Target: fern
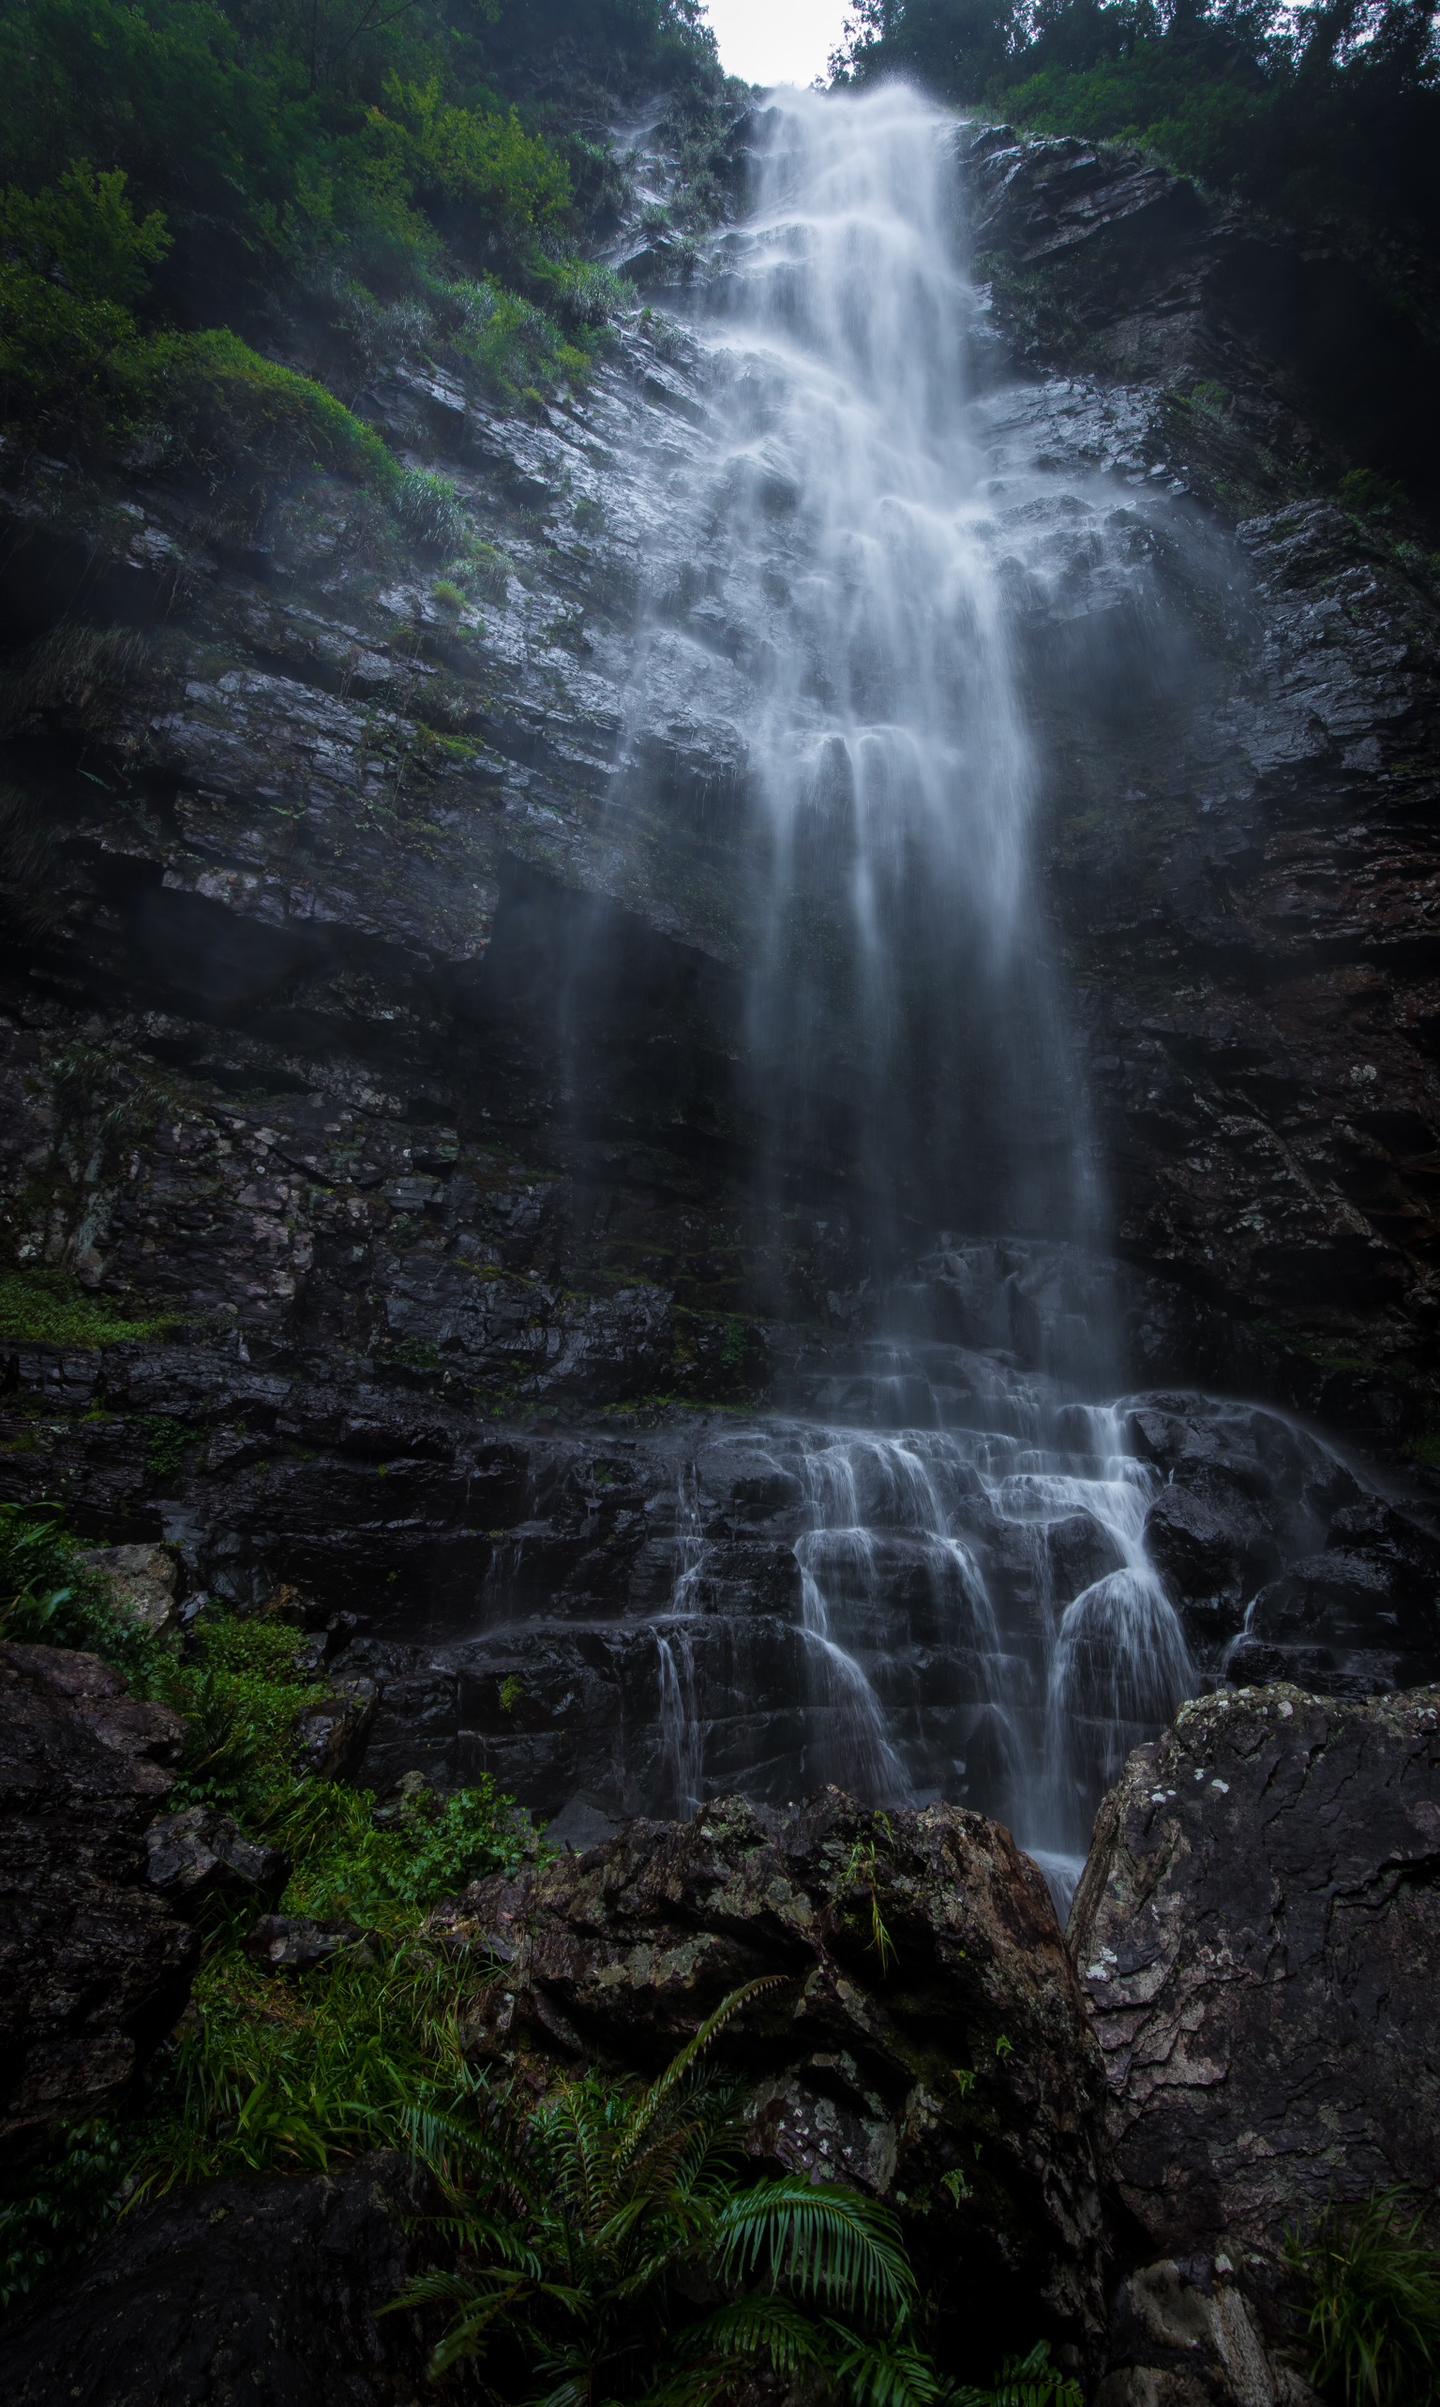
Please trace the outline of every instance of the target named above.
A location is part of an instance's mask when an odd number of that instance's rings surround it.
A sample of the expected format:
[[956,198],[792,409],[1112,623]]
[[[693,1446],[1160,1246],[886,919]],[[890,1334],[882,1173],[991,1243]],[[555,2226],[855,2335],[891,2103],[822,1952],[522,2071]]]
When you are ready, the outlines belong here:
[[838,2187],[817,2187],[800,2177],[781,2177],[735,2194],[716,2222],[721,2266],[727,2277],[764,2269],[773,2287],[784,2280],[801,2296],[822,2298],[827,2304],[868,2316],[908,2314],[914,2303],[915,2285],[893,2214],[879,2203]]
[[862,2407],[938,2407],[944,2392],[909,2329],[917,2290],[894,2217],[885,2206],[835,2184],[815,2185],[797,2175],[745,2184],[739,2093],[704,2065],[715,2038],[750,2002],[780,1985],[770,1977],[733,1992],[654,2081],[643,2086],[586,2075],[562,2083],[540,2101],[474,2077],[455,2110],[412,2119],[411,2144],[441,2185],[442,2209],[426,2222],[439,2263],[392,2304],[445,2318],[430,2364],[437,2378],[466,2360],[481,2359],[489,2392],[541,2407],[603,2400],[611,2407],[720,2407],[747,2362],[788,2380],[802,2375]]
[[1079,2384],[1067,2377],[1051,2361],[1048,2344],[1040,2343],[1025,2357],[1006,2360],[997,2386],[983,2390],[965,2386],[951,2393],[946,2407],[1085,2407]]

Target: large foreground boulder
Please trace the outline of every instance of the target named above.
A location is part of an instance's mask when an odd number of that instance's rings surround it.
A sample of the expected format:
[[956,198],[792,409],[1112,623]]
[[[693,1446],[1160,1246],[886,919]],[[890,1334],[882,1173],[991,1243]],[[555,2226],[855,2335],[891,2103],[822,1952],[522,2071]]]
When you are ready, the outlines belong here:
[[338,2176],[226,2181],[179,2193],[118,2226],[60,2298],[0,2342],[0,2388],[12,2407],[197,2407],[409,2407],[424,2394],[422,2334],[413,2315],[377,2316],[403,2287],[411,2266],[405,2221],[407,2175],[397,2159],[374,2158]]
[[[1440,2186],[1440,2060],[1433,2045],[1440,1952],[1440,1689],[1348,1702],[1281,1686],[1216,1694],[1187,1704],[1166,1736],[1136,1752],[1102,1808],[1070,1933],[1106,2066],[1111,2171],[1148,2263],[1125,2286],[1115,2341],[1132,2362],[1101,2394],[1105,2407],[1178,2407],[1213,2400],[1260,2406],[1305,2395],[1286,2369],[1286,2231],[1309,2225],[1326,2205],[1405,2183],[1431,2198]],[[1255,2343],[1256,2319],[1273,2353]]]
[[91,1655],[42,1647],[0,1645],[0,2136],[33,2129],[57,2117],[84,2117],[110,2101],[174,2021],[185,2001],[198,1943],[186,1924],[146,1884],[144,1833],[171,1788],[182,1725],[165,1708],[131,1699],[119,1674]]
[[1104,2292],[1097,2148],[1101,2103],[1100,2066],[1043,1878],[1002,1827],[956,1807],[873,1814],[831,1790],[785,1813],[734,1800],[709,1804],[688,1824],[636,1822],[591,1852],[478,1884],[464,1898],[453,1933],[505,1959],[508,1978],[485,1992],[472,2044],[543,2078],[557,2059],[653,2071],[731,1991],[756,1977],[784,1976],[728,2028],[718,2050],[750,2089],[751,2154],[769,2164],[842,2179],[892,2201],[905,2217],[922,2287],[948,2319],[957,2363],[1045,2335],[1093,2359]]

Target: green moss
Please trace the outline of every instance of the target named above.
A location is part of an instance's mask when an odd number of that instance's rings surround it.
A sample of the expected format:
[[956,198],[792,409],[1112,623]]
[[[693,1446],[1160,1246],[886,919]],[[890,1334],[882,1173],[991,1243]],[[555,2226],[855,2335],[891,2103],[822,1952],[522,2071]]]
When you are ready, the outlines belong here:
[[238,455],[275,471],[307,466],[344,472],[389,492],[401,474],[385,442],[315,379],[301,375],[256,351],[230,328],[162,334],[118,351],[114,364],[129,410],[149,410],[163,423],[186,458],[229,470]]
[[175,1478],[187,1471],[195,1449],[203,1442],[204,1432],[169,1416],[153,1415],[141,1417],[146,1439],[146,1468],[153,1478],[161,1481]]
[[90,1350],[125,1342],[155,1341],[182,1324],[184,1316],[176,1313],[129,1316],[117,1303],[81,1289],[74,1279],[62,1273],[19,1270],[0,1274],[0,1340]]
[[404,1369],[417,1372],[440,1371],[444,1366],[444,1359],[438,1347],[431,1340],[403,1338],[390,1343],[384,1350],[384,1359]]

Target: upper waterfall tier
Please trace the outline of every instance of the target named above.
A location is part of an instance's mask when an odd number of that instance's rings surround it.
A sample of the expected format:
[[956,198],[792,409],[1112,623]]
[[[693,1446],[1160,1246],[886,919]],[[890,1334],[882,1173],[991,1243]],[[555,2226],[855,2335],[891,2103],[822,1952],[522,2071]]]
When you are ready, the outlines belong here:
[[883,1246],[918,1197],[951,1222],[1072,1235],[1097,1220],[1083,1098],[1035,899],[1029,837],[1036,778],[1006,614],[1009,549],[973,404],[972,346],[981,303],[966,266],[955,121],[901,86],[858,98],[782,95],[763,112],[750,214],[716,240],[694,325],[708,357],[707,408],[681,463],[663,463],[672,520],[650,560],[651,603],[616,794],[627,805],[678,693],[699,717],[729,722],[737,775],[727,810],[741,822],[749,1018],[741,1080],[770,1136],[757,1201],[773,1215],[810,1160],[839,1158]]

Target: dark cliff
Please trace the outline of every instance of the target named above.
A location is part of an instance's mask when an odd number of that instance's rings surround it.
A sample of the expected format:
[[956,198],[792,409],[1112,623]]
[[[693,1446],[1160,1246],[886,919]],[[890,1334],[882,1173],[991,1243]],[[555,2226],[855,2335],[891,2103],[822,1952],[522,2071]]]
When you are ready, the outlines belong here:
[[[705,717],[685,684],[685,643],[733,661],[742,719],[744,632],[726,617],[723,527],[706,562],[666,495],[706,417],[705,361],[683,325],[646,303],[579,397],[509,408],[399,346],[364,403],[404,462],[449,476],[493,554],[484,595],[446,590],[440,552],[336,476],[276,481],[243,527],[174,477],[107,487],[54,459],[16,460],[6,486],[9,950],[4,975],[4,1489],[63,1501],[101,1533],[179,1542],[192,1588],[248,1603],[296,1588],[319,1620],[343,1609],[413,1650],[498,1618],[551,1630],[485,1645],[468,1671],[362,1648],[346,1671],[392,1684],[370,1740],[374,1770],[489,1762],[550,1809],[580,1780],[652,1795],[657,1656],[642,1616],[665,1605],[695,1517],[694,1467],[742,1615],[789,1595],[795,1494],[732,1418],[780,1395],[835,1393],[870,1305],[853,1165],[820,1142],[792,1159],[783,1264],[758,1249],[750,1201],[766,1103],[742,1077],[742,964],[756,907],[733,725]],[[1400,1454],[1429,1458],[1434,1361],[1431,1191],[1440,1119],[1428,912],[1437,604],[1432,556],[1335,498],[1343,457],[1302,341],[1305,285],[1295,255],[1153,167],[993,131],[965,132],[973,247],[993,282],[973,346],[1025,695],[1043,746],[1042,854],[1107,1166],[1136,1377],[1198,1379],[1300,1405]],[[642,578],[653,620],[675,633],[640,736],[626,722]],[[662,304],[688,249],[623,231],[614,245]],[[1035,453],[1062,472],[1044,503],[1006,492],[1012,463]],[[716,1711],[748,1761],[753,1707],[743,1683]],[[1083,1314],[1083,1276],[1040,1274]]]

